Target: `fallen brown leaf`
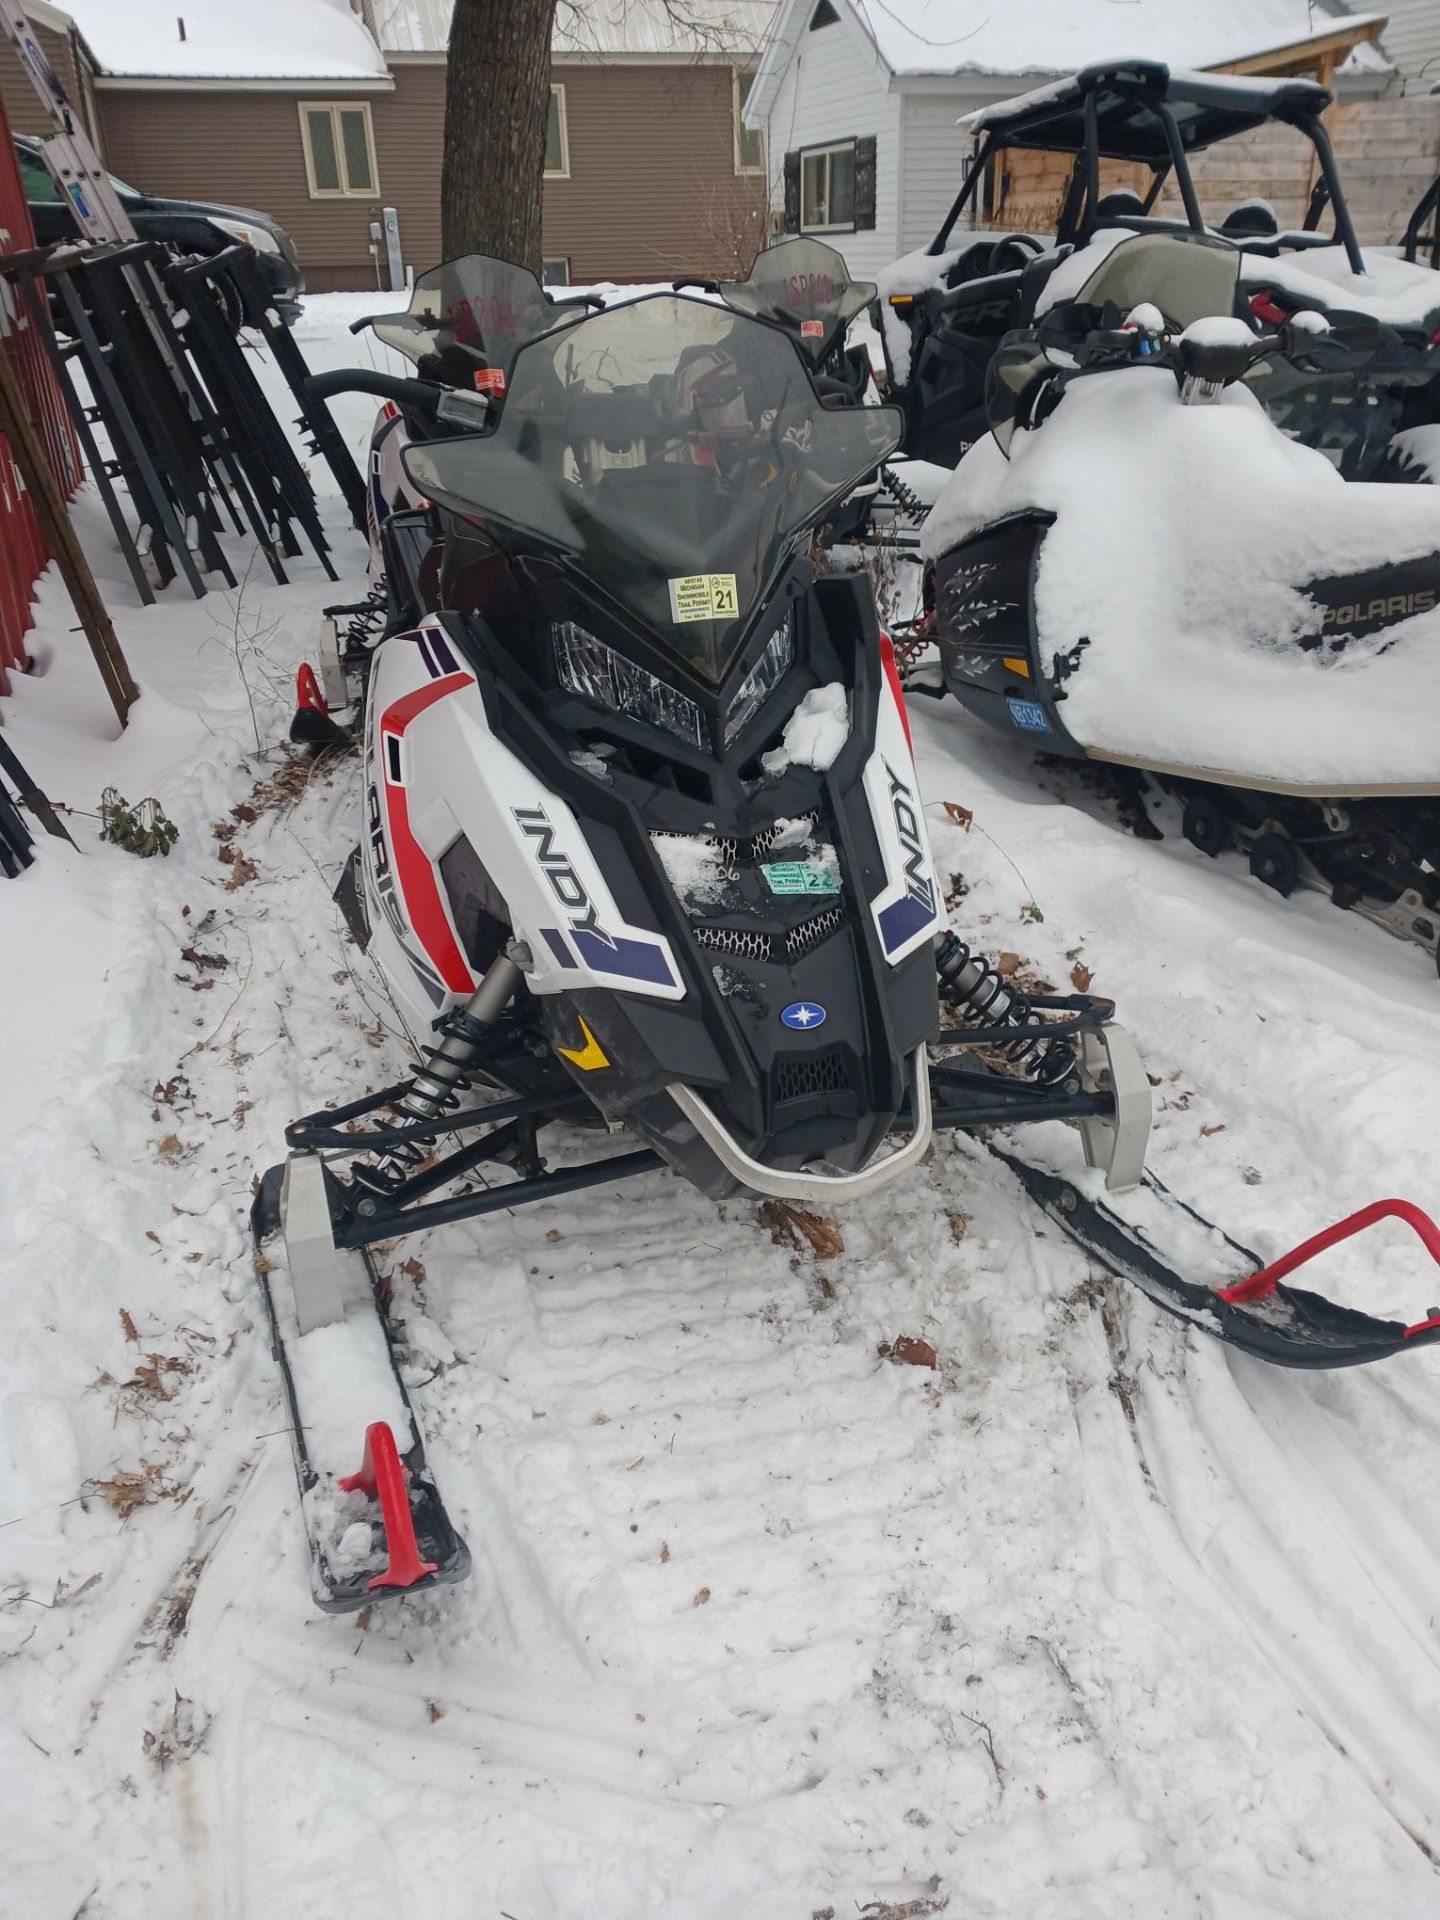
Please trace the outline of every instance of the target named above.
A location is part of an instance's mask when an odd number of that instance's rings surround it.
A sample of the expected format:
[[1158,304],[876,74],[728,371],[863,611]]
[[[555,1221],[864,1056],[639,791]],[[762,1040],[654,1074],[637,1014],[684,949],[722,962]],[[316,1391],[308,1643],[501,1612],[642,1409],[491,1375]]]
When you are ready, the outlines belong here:
[[774,1244],[799,1250],[803,1240],[808,1246],[816,1262],[833,1259],[844,1252],[844,1240],[836,1222],[792,1203],[778,1200],[768,1200],[760,1204],[757,1215],[760,1224],[769,1230]]
[[938,1367],[938,1357],[935,1347],[916,1336],[900,1335],[892,1342],[882,1343],[878,1350],[883,1356],[904,1364],[934,1369]]
[[119,1316],[125,1337],[128,1341],[138,1344],[140,1337],[132,1317],[128,1310],[122,1307],[119,1311]]
[[1222,1131],[1226,1130],[1226,1123],[1217,1123],[1207,1126],[1201,1128],[1201,1137],[1210,1137]]
[[445,1710],[434,1701],[429,1701],[426,1706],[427,1716],[432,1725],[444,1717]]
[[952,1209],[947,1215],[952,1241],[958,1245],[964,1239],[972,1218],[962,1210]]
[[995,963],[998,972],[1004,977],[1009,977],[1013,975],[1020,969],[1022,962],[1020,955],[1010,951],[1006,951],[999,954]]
[[706,1586],[701,1586],[694,1595],[692,1604],[696,1607],[707,1605],[711,1598],[711,1590]]
[[665,1564],[669,1562],[671,1556],[668,1542],[662,1542],[659,1554],[659,1559],[661,1564]]
[[1092,970],[1082,962],[1078,961],[1071,967],[1070,976],[1071,984],[1077,992],[1082,993],[1087,991],[1094,977]]
[[943,802],[944,811],[951,822],[968,832],[973,824],[973,810],[964,807],[955,802]]

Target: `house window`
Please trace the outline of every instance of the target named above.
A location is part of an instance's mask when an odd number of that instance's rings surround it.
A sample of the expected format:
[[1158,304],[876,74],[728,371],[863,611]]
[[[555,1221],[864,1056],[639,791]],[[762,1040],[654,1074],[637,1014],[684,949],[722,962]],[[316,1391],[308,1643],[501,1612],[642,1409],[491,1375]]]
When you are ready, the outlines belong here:
[[735,169],[737,174],[761,174],[765,169],[764,136],[760,130],[748,128],[744,123],[743,112],[756,78],[756,71],[741,71],[737,69],[734,74]]
[[300,115],[310,197],[375,197],[378,191],[373,135],[369,103],[300,103]]
[[855,230],[855,144],[853,140],[833,147],[805,152],[801,161],[801,226],[805,231]]
[[552,83],[550,90],[544,172],[546,177],[569,178],[570,172],[565,95],[565,86]]
[[838,14],[830,0],[819,0],[809,23],[809,30],[813,32],[838,22]]
[[570,261],[568,257],[544,258],[542,269],[542,283],[547,286],[567,286],[571,285],[570,272]]

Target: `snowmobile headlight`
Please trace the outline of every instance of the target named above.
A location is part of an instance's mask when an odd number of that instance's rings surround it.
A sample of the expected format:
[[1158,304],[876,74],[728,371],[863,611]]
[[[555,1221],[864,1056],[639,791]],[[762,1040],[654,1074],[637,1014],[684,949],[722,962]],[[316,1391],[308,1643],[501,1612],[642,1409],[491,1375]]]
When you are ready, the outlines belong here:
[[556,670],[563,685],[572,692],[598,706],[620,713],[670,733],[702,752],[708,743],[705,722],[699,706],[684,694],[616,652],[574,622],[554,622],[551,628]]
[[724,727],[724,743],[727,747],[743,731],[794,661],[794,610],[792,606],[783,625],[773,635],[764,651],[739,688],[726,713]]

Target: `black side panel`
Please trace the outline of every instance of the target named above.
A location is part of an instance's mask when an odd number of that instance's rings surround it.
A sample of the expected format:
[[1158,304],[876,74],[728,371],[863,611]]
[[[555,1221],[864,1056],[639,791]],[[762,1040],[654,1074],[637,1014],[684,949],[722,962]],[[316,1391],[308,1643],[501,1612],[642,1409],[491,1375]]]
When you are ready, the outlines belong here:
[[1080,635],[1066,656],[1042,660],[1035,624],[1034,587],[1043,537],[1054,516],[1027,513],[997,523],[956,546],[938,562],[935,571],[937,638],[946,687],[968,709],[1000,732],[1019,736],[1037,749],[1083,758],[1083,751],[1063,723],[1064,680],[1082,666],[1085,641]]

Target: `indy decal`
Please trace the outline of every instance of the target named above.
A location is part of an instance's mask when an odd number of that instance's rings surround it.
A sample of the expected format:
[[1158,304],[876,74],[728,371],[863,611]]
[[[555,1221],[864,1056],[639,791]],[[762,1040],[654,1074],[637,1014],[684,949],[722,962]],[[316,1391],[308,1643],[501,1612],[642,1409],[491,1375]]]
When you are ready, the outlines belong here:
[[[569,939],[585,966],[595,973],[618,979],[669,987],[680,985],[661,945],[652,940],[628,938],[611,933],[602,924],[599,910],[570,856],[560,847],[555,827],[543,807],[511,808],[513,818],[531,846],[531,853],[552,894],[566,918]],[[551,950],[559,954],[562,943],[552,929],[541,929]]]
[[929,855],[911,785],[886,762],[885,767],[892,814],[904,861],[904,895],[881,911],[878,921],[882,942],[888,954],[892,953],[937,919],[934,879],[931,875]]
[[870,902],[880,944],[889,963],[896,966],[928,939],[940,923],[939,897],[919,800],[908,723],[889,638],[881,634],[881,654],[884,682],[877,705],[875,749],[865,767],[862,780],[888,884]]

